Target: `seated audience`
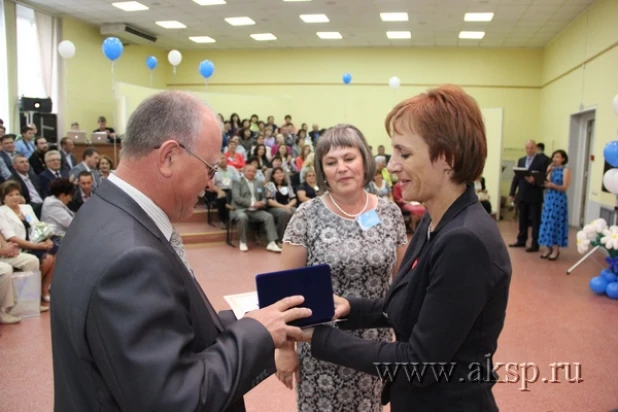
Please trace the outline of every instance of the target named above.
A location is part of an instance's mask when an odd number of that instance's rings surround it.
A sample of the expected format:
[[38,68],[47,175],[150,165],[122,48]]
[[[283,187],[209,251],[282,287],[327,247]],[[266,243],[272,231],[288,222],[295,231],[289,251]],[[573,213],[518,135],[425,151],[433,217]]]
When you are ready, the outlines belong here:
[[424,206],[418,202],[413,201],[411,202],[406,202],[403,198],[403,193],[400,181],[393,186],[392,193],[395,202],[400,208],[404,212],[410,214],[410,219],[411,229],[413,233],[415,231],[418,224],[425,213],[426,210]]
[[19,184],[20,190],[24,198],[26,203],[32,207],[37,216],[40,216],[41,206],[43,202],[43,193],[39,177],[30,170],[30,165],[26,157],[18,153],[13,159],[13,167],[15,171],[12,176],[11,179]]
[[265,145],[263,144],[259,144],[255,146],[255,151],[254,149],[255,156],[258,160],[258,170],[264,171],[270,168],[270,160],[268,155],[267,154],[267,150]]
[[252,165],[256,168],[256,172],[255,179],[261,183],[264,184],[266,180],[264,174],[262,170],[259,166],[259,159],[256,157],[250,157],[247,162],[247,164],[251,164]]
[[248,225],[249,221],[262,223],[266,233],[268,243],[267,250],[274,252],[280,253],[282,249],[275,243],[278,240],[274,222],[273,216],[265,210],[267,206],[263,185],[255,179],[256,170],[255,166],[249,164],[244,167],[243,177],[237,182],[233,182],[232,189],[232,205],[234,209],[232,213],[232,217],[237,223],[237,227],[239,235],[241,251],[247,251],[247,233]]
[[273,134],[273,130],[270,126],[266,126],[264,130],[264,141],[265,147],[266,145],[269,150],[269,156],[272,156],[273,151],[271,151],[276,142],[275,138]]
[[291,179],[289,174],[285,168],[283,168],[283,160],[282,159],[279,155],[277,155],[272,158],[271,164],[272,168],[268,169],[264,174],[265,181],[272,181],[272,177],[271,179],[273,169],[279,167],[284,169],[286,183],[291,186]]
[[87,201],[91,198],[94,190],[93,185],[93,178],[91,172],[84,171],[79,174],[77,182],[77,186],[74,190],[73,194],[72,199],[67,206],[75,213],[77,213],[80,207]]
[[307,201],[316,197],[321,194],[317,182],[315,170],[313,166],[303,167],[305,181],[298,187],[296,191],[298,203],[301,204]]
[[16,152],[24,156],[28,159],[32,154],[35,150],[35,146],[33,141],[35,135],[35,131],[33,128],[26,126],[21,129],[22,134],[22,138],[16,142],[15,147]]
[[33,172],[38,175],[45,170],[45,154],[48,150],[48,144],[47,140],[43,137],[36,137],[35,140],[35,150],[28,160],[31,166]]
[[240,140],[240,144],[244,149],[245,153],[249,154],[254,143],[251,130],[248,128],[244,128],[239,131]]
[[65,170],[61,169],[61,153],[55,150],[50,150],[45,155],[45,160],[46,168],[39,176],[41,186],[42,196],[44,198],[50,195],[50,183],[54,180],[60,178],[69,178],[69,173]]
[[[12,324],[20,322],[21,318],[11,313],[11,309],[17,304],[17,297],[12,278],[15,268],[23,272],[34,272],[39,270],[39,260],[33,255],[25,253],[21,253],[18,245],[14,243],[8,242],[0,233],[0,324]],[[48,310],[48,306],[41,306],[42,311]]]
[[309,145],[303,145],[301,148],[301,152],[299,156],[295,158],[295,168],[297,171],[301,171],[303,167],[304,163],[306,159],[312,152],[312,147]]
[[485,181],[484,177],[481,177],[474,182],[475,188],[476,193],[479,200],[482,205],[490,215],[492,211],[492,208],[489,196],[485,186]]
[[0,165],[0,172],[1,176],[4,180],[8,180],[10,176],[14,171],[13,166],[13,157],[16,155],[14,137],[10,135],[3,135],[0,141],[1,146],[0,155],[1,160],[3,160]]
[[299,180],[302,184],[305,180],[305,174],[307,169],[315,167],[314,166],[314,162],[315,154],[316,153],[312,152],[307,157],[303,163],[303,166],[299,174]]
[[100,175],[102,179],[108,178],[113,169],[113,162],[111,158],[106,155],[102,155],[100,159],[98,168],[99,172]]
[[41,221],[45,222],[53,231],[55,236],[62,238],[66,232],[73,219],[74,214],[67,205],[71,202],[75,187],[72,182],[65,178],[52,180],[50,188],[51,196],[45,198],[42,208],[41,217]]
[[119,142],[119,140],[116,133],[114,129],[106,126],[106,119],[104,116],[100,116],[97,121],[98,124],[98,128],[93,131],[93,133],[101,132],[105,132],[107,135],[107,141],[111,143],[115,142],[113,141]]
[[[55,261],[55,255],[57,248],[53,241],[49,239],[39,243],[30,242],[30,237],[31,227],[40,223],[31,206],[26,204],[20,204],[21,196],[19,183],[12,181],[7,181],[0,186],[0,194],[3,204],[0,208],[0,232],[7,241],[15,243],[23,250],[36,256],[40,263],[40,268],[42,280],[42,287],[41,291],[42,301],[49,302],[49,288],[51,283]],[[41,306],[47,306],[44,302]]]
[[225,225],[229,218],[229,207],[232,202],[232,186],[233,182],[238,182],[241,178],[240,172],[235,167],[227,165],[226,155],[222,153],[218,165],[219,169],[215,174],[213,181],[213,186],[208,190],[216,193],[216,201],[219,219],[222,225]]
[[280,167],[275,167],[272,172],[272,179],[265,187],[266,196],[268,207],[268,212],[273,215],[276,225],[278,239],[282,239],[290,219],[296,209],[295,207],[297,202],[296,197],[292,188],[285,180],[285,175],[284,170]]
[[231,142],[229,142],[226,155],[227,163],[230,166],[232,166],[238,170],[242,170],[245,165],[245,158],[241,154],[237,152],[237,148],[239,147],[237,142],[234,137]]
[[392,192],[390,184],[383,178],[383,173],[377,170],[375,175],[373,181],[369,183],[368,191],[373,194],[377,196],[386,200],[392,200]]
[[99,172],[97,168],[100,158],[99,153],[93,148],[89,147],[84,150],[82,157],[82,162],[77,165],[71,170],[69,178],[73,183],[81,173],[85,171],[89,172],[93,178],[93,189],[95,190],[101,182],[101,177]]
[[67,172],[67,176],[70,172],[78,163],[74,155],[73,156],[74,142],[70,139],[66,137],[61,139],[60,144],[61,145],[60,150],[62,165],[62,170]]

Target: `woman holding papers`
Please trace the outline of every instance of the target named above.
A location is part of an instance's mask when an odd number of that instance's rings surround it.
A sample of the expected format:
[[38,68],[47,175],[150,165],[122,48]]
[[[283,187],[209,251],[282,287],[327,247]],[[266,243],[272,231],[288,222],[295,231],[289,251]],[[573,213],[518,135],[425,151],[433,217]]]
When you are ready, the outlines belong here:
[[[386,128],[392,139],[393,151],[388,170],[397,175],[402,185],[404,200],[422,202],[427,210],[401,264],[401,268],[385,298],[369,299],[356,297],[336,298],[336,318],[345,319],[338,327],[322,326],[305,330],[305,340],[311,344],[311,355],[315,358],[385,378],[382,402],[390,402],[392,412],[425,411],[499,411],[491,390],[498,376],[493,371],[493,357],[504,322],[511,276],[511,263],[506,247],[496,224],[478,201],[473,182],[482,174],[487,154],[487,147],[482,115],[475,101],[457,86],[443,86],[399,103],[386,118]],[[394,328],[396,342],[371,341],[348,333],[341,329],[375,328]]]
[[[407,238],[402,214],[395,204],[366,192],[364,188],[375,176],[376,166],[365,138],[358,129],[349,125],[338,125],[328,130],[318,141],[315,152],[315,172],[320,191],[325,194],[302,203],[291,218],[285,233],[282,260],[283,269],[288,269],[325,264],[330,265],[333,289],[337,295],[379,299],[384,296],[405,252]],[[377,377],[317,360],[311,356],[311,346],[300,342],[295,351],[293,345],[276,353],[279,370],[277,376],[288,388],[292,389],[294,372],[298,372],[296,385],[298,411],[381,411],[380,394],[383,385]],[[346,333],[360,340],[365,339],[376,342],[392,341],[391,329],[365,328]]]

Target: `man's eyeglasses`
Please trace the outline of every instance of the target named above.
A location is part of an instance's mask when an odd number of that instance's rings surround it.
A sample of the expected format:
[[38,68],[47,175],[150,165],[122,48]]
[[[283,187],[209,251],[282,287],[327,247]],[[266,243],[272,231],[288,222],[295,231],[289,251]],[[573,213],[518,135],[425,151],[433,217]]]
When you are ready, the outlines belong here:
[[[207,167],[208,171],[209,180],[212,180],[218,170],[218,165],[213,166],[211,165],[203,159],[188,149],[187,149],[183,144],[179,143],[177,144],[188,153],[199,160],[200,161]],[[159,149],[161,148],[160,144],[159,146],[155,146],[154,149]]]

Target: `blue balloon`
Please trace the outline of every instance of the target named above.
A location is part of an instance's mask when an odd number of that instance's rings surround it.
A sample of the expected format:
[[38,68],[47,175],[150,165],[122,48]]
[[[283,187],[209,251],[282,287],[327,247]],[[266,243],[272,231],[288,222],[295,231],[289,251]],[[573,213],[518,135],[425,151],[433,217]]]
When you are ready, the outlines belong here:
[[102,45],[102,49],[104,54],[109,60],[113,61],[117,59],[122,55],[123,49],[123,44],[118,38],[114,37],[109,37],[104,40]]
[[617,275],[610,270],[606,269],[604,269],[603,271],[602,269],[600,276],[604,278],[608,283],[615,282],[617,281]]
[[351,82],[352,78],[351,74],[349,73],[344,73],[342,79],[344,83],[345,84],[349,84]]
[[146,60],[146,64],[149,69],[152,70],[156,68],[158,61],[155,56],[148,56]]
[[612,282],[608,284],[606,288],[606,295],[613,299],[618,299],[618,282]]
[[199,71],[202,76],[207,79],[211,77],[213,75],[214,71],[214,65],[211,61],[207,60],[205,60],[200,63],[199,67]]
[[605,147],[603,152],[605,160],[612,166],[614,167],[618,167],[618,141],[612,141],[608,143],[607,143]]
[[607,286],[609,283],[606,279],[600,276],[598,276],[591,279],[589,285],[592,291],[597,294],[605,294]]

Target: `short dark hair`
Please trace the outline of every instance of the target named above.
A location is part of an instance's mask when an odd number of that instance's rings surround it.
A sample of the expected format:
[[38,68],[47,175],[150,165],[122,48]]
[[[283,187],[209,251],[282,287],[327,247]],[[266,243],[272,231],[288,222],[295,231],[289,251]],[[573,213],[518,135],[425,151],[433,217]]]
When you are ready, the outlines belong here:
[[259,160],[257,156],[252,156],[247,159],[246,163],[258,162],[259,165]]
[[4,141],[9,139],[13,140],[15,139],[13,135],[3,135],[0,139],[0,143],[4,142]]
[[12,192],[16,190],[17,191],[21,194],[21,187],[19,183],[13,180],[6,180],[0,187],[0,194],[1,198],[0,200],[3,204],[6,196]]
[[106,122],[106,118],[103,116],[99,116],[97,122]]
[[42,139],[46,140],[46,138],[42,136],[38,136],[40,137],[36,137],[34,142],[35,144],[36,145],[37,145],[39,140]]
[[286,115],[285,115],[284,119],[289,119],[287,118],[291,119],[292,117],[292,116],[288,114]]
[[284,177],[283,175],[282,186],[285,182],[285,179],[286,175],[284,169],[281,167],[274,167],[270,175],[270,181],[274,183],[275,183],[274,178],[275,173],[278,171],[284,172],[283,173]]
[[90,147],[85,149],[82,156],[82,160],[84,160],[88,157],[90,157],[94,155],[95,153],[98,154],[98,151],[93,148]]
[[551,160],[556,154],[560,154],[563,158],[564,159],[563,166],[567,164],[568,162],[568,156],[565,150],[560,149],[555,151],[552,153]]
[[545,150],[545,146],[544,143],[537,143],[536,147],[541,150],[543,151]]
[[71,183],[69,179],[65,178],[58,178],[51,181],[50,186],[50,191],[53,196],[57,197],[61,195],[68,195],[73,193],[75,187],[73,183]]
[[93,178],[91,172],[85,171],[81,171],[78,176],[78,180],[82,177],[88,177]]
[[29,131],[33,131],[33,129],[32,128],[28,126],[25,126],[21,128],[21,133],[22,135],[28,132]]

